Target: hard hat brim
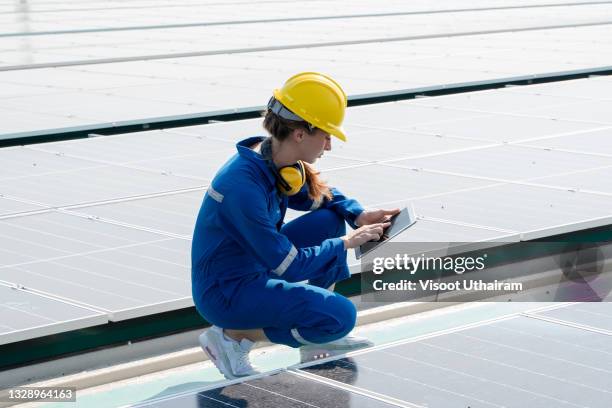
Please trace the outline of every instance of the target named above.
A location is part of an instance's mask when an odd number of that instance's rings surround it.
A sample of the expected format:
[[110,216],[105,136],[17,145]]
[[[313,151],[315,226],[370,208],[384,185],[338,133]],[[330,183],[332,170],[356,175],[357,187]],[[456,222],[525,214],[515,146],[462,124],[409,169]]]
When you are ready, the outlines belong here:
[[[338,129],[334,129],[334,131],[328,131],[329,134],[334,136],[341,140],[341,141],[346,142],[347,140],[346,135],[343,128],[336,128]],[[323,130],[327,131],[328,130],[323,129]]]

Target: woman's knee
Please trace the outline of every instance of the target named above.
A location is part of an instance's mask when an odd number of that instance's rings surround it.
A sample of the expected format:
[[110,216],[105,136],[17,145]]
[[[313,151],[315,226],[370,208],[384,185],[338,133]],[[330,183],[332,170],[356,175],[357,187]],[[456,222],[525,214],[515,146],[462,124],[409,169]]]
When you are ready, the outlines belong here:
[[334,337],[334,340],[346,336],[355,326],[357,313],[355,305],[348,299],[340,295],[336,295],[336,297],[332,311],[335,324],[333,330],[330,330],[330,334]]

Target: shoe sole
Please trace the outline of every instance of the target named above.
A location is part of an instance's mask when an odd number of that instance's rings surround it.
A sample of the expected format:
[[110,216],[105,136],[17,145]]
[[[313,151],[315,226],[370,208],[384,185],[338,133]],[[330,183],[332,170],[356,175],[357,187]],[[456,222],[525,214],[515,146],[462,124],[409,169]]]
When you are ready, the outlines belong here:
[[333,350],[345,350],[347,351],[364,348],[374,346],[374,343],[370,341],[365,341],[360,343],[355,343],[348,345],[338,345],[327,343],[319,344],[315,344],[303,346],[307,349],[312,348],[312,349]]
[[317,344],[302,346],[300,349],[300,362],[304,363],[343,354],[346,352],[352,351],[369,347],[374,345],[374,342],[366,341],[368,342],[357,343],[347,346],[334,346],[327,344],[315,345]]
[[219,352],[220,347],[219,346],[220,339],[217,333],[207,331],[200,336],[200,345],[205,353],[227,380],[232,380],[238,378],[232,374],[230,369],[228,369],[230,366],[229,362],[223,354]]

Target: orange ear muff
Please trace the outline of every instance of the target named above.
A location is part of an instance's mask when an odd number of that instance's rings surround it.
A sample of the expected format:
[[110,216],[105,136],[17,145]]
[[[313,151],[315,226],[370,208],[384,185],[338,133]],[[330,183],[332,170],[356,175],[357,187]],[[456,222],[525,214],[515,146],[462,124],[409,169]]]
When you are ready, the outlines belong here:
[[293,195],[299,192],[305,183],[306,179],[306,174],[303,162],[298,160],[296,164],[289,166],[282,167],[278,171],[279,178],[278,179],[277,188],[285,194],[288,195]]

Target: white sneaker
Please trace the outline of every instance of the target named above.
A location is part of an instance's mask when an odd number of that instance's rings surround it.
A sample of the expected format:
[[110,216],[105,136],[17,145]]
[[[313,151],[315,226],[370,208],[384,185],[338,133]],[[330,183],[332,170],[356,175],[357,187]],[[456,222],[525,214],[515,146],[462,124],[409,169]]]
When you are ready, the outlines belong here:
[[249,353],[255,343],[247,339],[243,339],[239,342],[224,336],[222,327],[212,326],[199,336],[199,341],[203,350],[223,375],[228,379],[233,379],[260,373],[251,364],[249,358]]
[[349,335],[328,343],[304,345],[305,346],[300,347],[300,357],[301,363],[303,363],[336,355],[342,354],[347,351],[373,346],[375,343],[364,337]]

